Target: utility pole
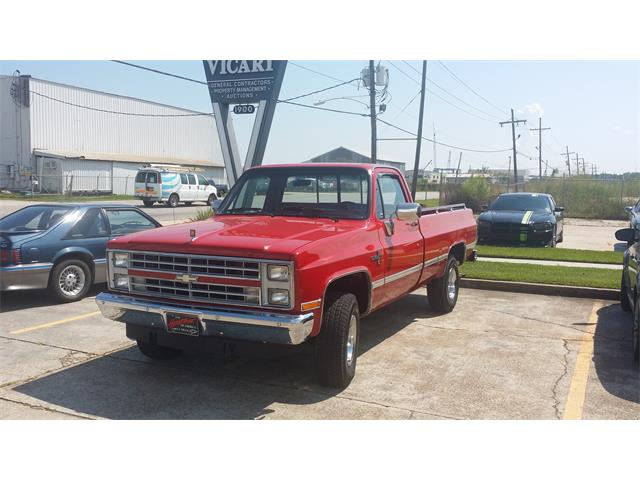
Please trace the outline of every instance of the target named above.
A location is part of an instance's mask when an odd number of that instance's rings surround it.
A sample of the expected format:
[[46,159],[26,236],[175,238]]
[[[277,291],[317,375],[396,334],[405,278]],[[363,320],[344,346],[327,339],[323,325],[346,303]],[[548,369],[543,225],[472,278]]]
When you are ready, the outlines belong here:
[[510,187],[511,169],[511,156],[509,156],[508,170],[507,183],[507,193],[511,192],[510,191]]
[[433,169],[435,173],[437,166],[436,158],[437,152],[436,133],[435,128],[435,124],[433,124]]
[[566,163],[568,170],[568,174],[570,178],[571,175],[571,170],[570,159],[570,155],[576,153],[574,152],[569,152],[568,146],[566,146],[566,153],[561,153],[561,155],[566,156]]
[[462,156],[462,152],[461,150],[459,157],[458,165],[456,171],[456,184],[460,170]]
[[370,99],[370,107],[371,129],[371,162],[375,165],[377,154],[377,128],[375,95],[376,95],[375,83],[374,60],[369,60],[369,77]]
[[514,111],[515,110],[511,109],[511,120],[509,121],[500,122],[501,128],[505,124],[511,124],[512,134],[513,158],[515,186],[516,193],[518,190],[517,161],[516,144],[515,128],[515,124],[522,123],[526,124],[526,120],[514,120]]
[[417,186],[417,180],[421,149],[422,132],[425,96],[427,61],[424,59],[422,67],[422,77],[421,90],[420,107],[418,123],[417,140],[414,167],[414,173],[412,181],[412,197],[415,201]]
[[580,157],[579,160],[582,160],[582,167],[583,175],[586,175],[585,162],[585,161],[584,157]]
[[576,169],[576,175],[578,175],[580,174],[579,157],[577,152],[575,153]]
[[539,179],[542,179],[542,148],[541,135],[543,130],[549,130],[552,128],[548,127],[542,127],[542,120],[540,116],[539,119],[539,127],[537,128],[531,128],[530,131],[538,131],[539,133],[539,145],[538,149],[539,153]]

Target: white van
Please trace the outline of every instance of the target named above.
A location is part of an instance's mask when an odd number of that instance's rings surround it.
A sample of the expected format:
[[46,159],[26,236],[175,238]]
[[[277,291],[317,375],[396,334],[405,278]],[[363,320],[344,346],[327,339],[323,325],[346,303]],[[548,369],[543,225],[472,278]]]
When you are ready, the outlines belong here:
[[209,183],[203,175],[177,166],[165,166],[150,165],[142,168],[138,171],[135,180],[135,197],[143,201],[145,206],[150,207],[156,202],[165,203],[171,207],[176,207],[180,201],[189,206],[192,202],[203,202],[210,205],[218,198],[217,189]]

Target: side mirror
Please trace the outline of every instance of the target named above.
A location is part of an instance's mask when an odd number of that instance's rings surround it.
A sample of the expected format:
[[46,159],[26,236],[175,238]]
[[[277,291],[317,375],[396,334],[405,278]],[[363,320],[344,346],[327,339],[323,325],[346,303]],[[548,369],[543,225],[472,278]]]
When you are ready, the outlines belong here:
[[625,206],[624,209],[625,212],[628,213],[632,213],[633,209],[633,206]]
[[222,203],[222,200],[218,199],[217,199],[212,202],[212,208],[214,212],[217,211]]
[[482,211],[484,211],[488,210],[488,205],[482,205],[481,207]]
[[616,231],[615,234],[616,239],[622,241],[626,242],[630,244],[634,243],[636,239],[636,233],[635,229],[629,228],[625,228]]
[[402,203],[397,205],[396,212],[397,219],[401,221],[413,222],[418,220],[421,214],[421,205],[414,203]]
[[557,206],[554,211],[557,212],[564,212],[565,208],[563,207],[559,207]]

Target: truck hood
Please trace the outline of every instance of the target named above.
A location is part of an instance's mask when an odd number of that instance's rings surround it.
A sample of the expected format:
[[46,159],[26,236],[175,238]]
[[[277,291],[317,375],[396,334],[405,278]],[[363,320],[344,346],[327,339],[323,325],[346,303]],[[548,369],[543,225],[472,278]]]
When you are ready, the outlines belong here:
[[259,258],[290,259],[298,249],[309,243],[361,227],[365,220],[342,220],[335,222],[329,219],[301,217],[237,216],[221,215],[204,221],[187,223],[143,231],[117,238],[109,242],[108,248],[134,250],[236,256]]

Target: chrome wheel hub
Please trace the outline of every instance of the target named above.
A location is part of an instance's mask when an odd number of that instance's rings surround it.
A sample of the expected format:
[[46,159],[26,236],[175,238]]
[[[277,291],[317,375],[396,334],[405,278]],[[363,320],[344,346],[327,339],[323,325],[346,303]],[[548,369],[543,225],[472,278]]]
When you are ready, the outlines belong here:
[[59,287],[63,294],[69,296],[77,296],[82,290],[86,282],[84,271],[79,267],[71,264],[62,271],[59,277]]
[[357,339],[357,320],[355,314],[352,314],[350,318],[348,334],[347,341],[345,349],[345,355],[347,366],[351,366],[353,362],[355,355],[355,351]]
[[448,275],[447,286],[447,295],[450,302],[453,302],[456,296],[457,290],[457,273],[455,268],[451,268]]

